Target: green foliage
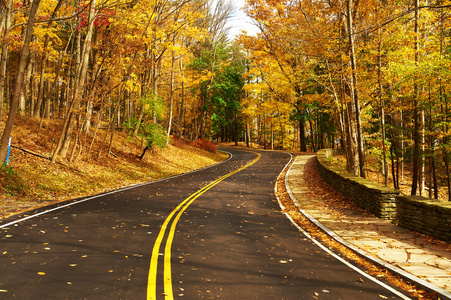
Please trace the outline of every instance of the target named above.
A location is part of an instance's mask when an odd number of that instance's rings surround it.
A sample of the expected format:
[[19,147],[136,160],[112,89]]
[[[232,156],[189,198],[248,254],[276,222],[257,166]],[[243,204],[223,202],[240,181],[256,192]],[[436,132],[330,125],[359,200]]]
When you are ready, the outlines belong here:
[[140,98],[140,101],[142,105],[145,115],[150,116],[151,116],[157,120],[161,121],[164,117],[165,112],[166,113],[167,109],[166,104],[165,106],[164,100],[153,93],[150,93],[149,95]]
[[241,107],[240,103],[243,97],[243,92],[245,68],[245,57],[240,47],[226,43],[220,43],[215,46],[205,43],[194,50],[194,57],[188,68],[199,74],[202,81],[193,89],[193,93],[197,94],[202,103],[202,111],[206,112],[211,122],[209,125],[211,130],[217,134],[224,128],[236,124]]
[[[144,139],[146,143],[146,148],[151,148],[155,146],[163,150],[168,145],[168,138],[165,129],[159,124],[157,122],[162,120],[167,109],[162,98],[158,97],[153,94],[151,94],[140,99],[144,115],[143,119],[141,121],[136,117],[132,117],[131,119],[127,119],[123,126],[129,129],[131,139],[132,138],[137,138]],[[136,130],[136,137],[134,134]]]
[[144,123],[146,124],[142,124],[141,129],[137,135],[145,139],[147,143],[146,146],[150,148],[156,146],[161,149],[164,149],[167,145],[168,141],[167,136],[167,134],[165,130],[161,125],[154,123]]
[[160,125],[156,123],[150,122],[142,122],[139,124],[139,128],[135,137],[133,130],[138,126],[138,119],[134,117],[135,118],[127,119],[123,126],[128,128],[130,132],[129,138],[133,139],[135,138],[144,139],[146,143],[146,147],[152,148],[153,146],[157,146],[158,148],[163,149],[167,146],[168,141],[166,132],[164,128]]
[[5,165],[7,164],[2,164],[0,167],[0,182],[2,187],[7,193],[11,195],[20,194],[25,194],[27,188],[21,177],[19,175],[17,171],[15,171],[12,167]]
[[240,102],[241,98],[242,89],[244,85],[243,74],[240,69],[233,65],[229,65],[222,69],[221,72],[217,74],[217,81],[211,85],[212,97],[211,95],[210,107],[213,112],[211,118],[214,131],[218,132],[220,127],[230,125],[235,120],[235,116],[239,113],[241,106]]

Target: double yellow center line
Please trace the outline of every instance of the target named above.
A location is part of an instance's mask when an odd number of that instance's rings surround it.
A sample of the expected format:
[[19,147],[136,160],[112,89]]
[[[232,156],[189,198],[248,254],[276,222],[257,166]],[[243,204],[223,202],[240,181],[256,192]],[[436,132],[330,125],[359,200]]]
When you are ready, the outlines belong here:
[[[223,176],[204,187],[180,203],[170,214],[166,219],[161,228],[153,248],[148,278],[147,299],[156,300],[157,278],[158,259],[160,255],[160,250],[163,239],[167,232],[166,244],[164,252],[164,293],[165,299],[173,299],[171,268],[171,249],[177,223],[185,210],[200,196],[211,188],[227,178],[243,170],[257,162],[261,156],[259,153],[251,152],[258,155],[256,159],[244,166]],[[168,231],[167,229],[172,220],[172,223]]]

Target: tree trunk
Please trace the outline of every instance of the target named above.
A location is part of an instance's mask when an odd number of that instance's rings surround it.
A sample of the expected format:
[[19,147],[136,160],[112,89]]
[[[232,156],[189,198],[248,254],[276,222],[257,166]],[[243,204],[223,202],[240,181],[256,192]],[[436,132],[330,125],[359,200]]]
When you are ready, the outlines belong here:
[[356,128],[357,143],[357,147],[359,166],[359,175],[364,178],[366,177],[365,170],[365,161],[363,139],[363,129],[361,123],[359,98],[357,86],[357,74],[356,59],[355,50],[353,17],[353,13],[352,0],[347,0],[347,18],[348,34],[350,49],[351,73],[351,78],[350,87],[351,97],[354,103],[355,114]]
[[12,129],[14,123],[20,95],[22,89],[22,85],[24,80],[24,76],[27,59],[29,55],[29,49],[32,36],[36,13],[40,3],[40,0],[34,0],[31,5],[26,31],[26,34],[23,46],[20,54],[15,83],[13,95],[12,95],[10,111],[8,117],[5,128],[2,135],[0,147],[0,162],[5,162],[6,160],[8,146],[8,142],[11,135]]
[[[0,125],[3,119],[3,113],[4,93],[6,82],[6,69],[8,57],[8,43],[4,42],[2,48],[2,52],[0,60]],[[4,18],[4,33],[3,38],[6,42],[10,35],[11,19],[12,19],[13,1],[11,0],[6,1],[6,6],[4,10],[5,17]],[[0,129],[1,131],[1,124]]]
[[246,122],[246,144],[249,149],[250,146],[250,128],[249,123]]
[[184,75],[183,70],[182,59],[180,59],[180,71],[182,76],[181,83],[181,92],[180,109],[179,132],[180,138],[183,138],[185,133],[185,94]]
[[74,128],[74,122],[71,121],[72,109],[78,107],[83,93],[87,72],[89,60],[91,49],[91,44],[93,31],[93,27],[95,11],[95,0],[92,0],[89,15],[89,20],[86,37],[84,43],[83,51],[79,68],[77,70],[77,75],[75,83],[75,87],[74,96],[68,109],[58,143],[54,153],[52,157],[52,162],[55,162],[57,156],[60,152],[62,148],[65,138],[69,138],[71,133],[70,128]]
[[174,105],[174,82],[175,54],[173,50],[172,52],[171,63],[171,67],[170,86],[170,91],[169,108],[168,127],[167,132],[168,140],[169,142],[169,137],[171,133],[172,128],[172,124]]
[[[412,180],[411,191],[411,195],[416,195],[419,178],[420,148],[420,133],[419,110],[419,90],[418,81],[415,77],[414,90],[414,128],[413,137],[414,135],[413,162]],[[414,45],[415,53],[415,63],[417,67],[419,63],[419,13],[418,9],[419,5],[419,0],[414,0],[415,6],[415,41]]]
[[[50,40],[50,35],[46,34],[44,42],[41,61],[40,65],[41,67],[40,80],[37,100],[35,106],[33,116],[34,118],[43,117],[44,113],[44,109],[41,116],[41,107],[43,100],[44,95],[45,75],[46,64],[48,63],[47,58],[48,51],[48,47]],[[50,19],[53,19],[58,11],[61,7],[64,1],[58,1],[57,5],[51,14]],[[48,22],[47,29],[49,29],[53,26],[53,22]]]
[[235,114],[234,127],[234,132],[235,146],[238,146],[238,138],[239,140],[238,134],[239,136],[238,129],[238,122],[237,117]]

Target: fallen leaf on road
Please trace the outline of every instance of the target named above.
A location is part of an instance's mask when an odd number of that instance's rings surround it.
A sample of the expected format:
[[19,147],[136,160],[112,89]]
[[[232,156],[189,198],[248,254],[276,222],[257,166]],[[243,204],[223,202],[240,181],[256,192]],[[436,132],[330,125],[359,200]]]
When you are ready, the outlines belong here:
[[42,275],[41,276],[45,275],[45,272],[38,272],[38,275]]
[[386,296],[380,295],[378,296],[383,299],[388,299]]
[[283,264],[286,264],[288,262],[285,260],[280,260],[279,262]]

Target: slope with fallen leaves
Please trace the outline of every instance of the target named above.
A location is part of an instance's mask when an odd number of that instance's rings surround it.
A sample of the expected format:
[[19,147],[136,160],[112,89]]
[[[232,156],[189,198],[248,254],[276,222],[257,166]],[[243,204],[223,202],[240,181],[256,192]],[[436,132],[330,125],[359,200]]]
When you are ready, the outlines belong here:
[[225,159],[227,155],[220,152],[215,154],[189,146],[182,142],[171,143],[164,149],[146,153],[142,160],[138,159],[143,147],[139,141],[129,139],[126,132],[119,131],[115,133],[110,154],[108,155],[109,135],[105,142],[105,129],[100,129],[89,154],[87,154],[93,135],[88,135],[81,140],[82,148],[81,155],[73,161],[61,160],[57,163],[51,163],[48,158],[55,141],[58,137],[60,124],[54,121],[44,122],[41,127],[38,120],[24,118],[17,121],[12,138],[12,145],[9,165],[0,167],[0,219],[17,213],[67,200],[99,193],[131,185],[160,179],[187,172],[213,164]]

